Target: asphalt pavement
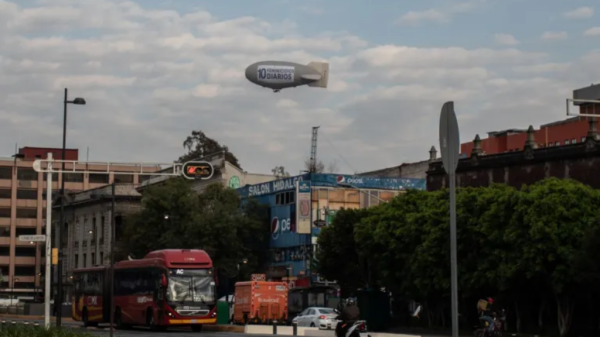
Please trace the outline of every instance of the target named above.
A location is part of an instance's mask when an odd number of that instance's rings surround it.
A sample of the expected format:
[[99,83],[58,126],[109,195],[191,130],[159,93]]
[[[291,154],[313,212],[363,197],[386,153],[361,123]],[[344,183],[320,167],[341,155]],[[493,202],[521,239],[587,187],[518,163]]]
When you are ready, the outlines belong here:
[[[142,336],[165,337],[195,337],[199,336],[212,337],[272,337],[272,335],[262,335],[227,332],[217,332],[211,331],[193,332],[189,329],[183,328],[172,328],[166,331],[157,332],[144,328],[134,328],[126,330],[113,330],[113,336],[117,337]],[[86,331],[92,335],[106,337],[110,335],[110,332],[107,326],[94,327],[84,328],[80,322],[62,321],[62,327]],[[32,325],[36,323],[43,327],[44,321],[37,319],[11,318],[6,318],[0,317],[0,321],[5,321],[7,325],[15,322],[18,324],[23,324],[27,322]]]

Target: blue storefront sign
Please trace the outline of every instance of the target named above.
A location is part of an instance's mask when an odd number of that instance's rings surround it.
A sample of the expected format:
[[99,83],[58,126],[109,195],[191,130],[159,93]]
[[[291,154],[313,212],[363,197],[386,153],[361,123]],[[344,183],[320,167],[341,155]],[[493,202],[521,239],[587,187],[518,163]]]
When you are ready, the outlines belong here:
[[398,190],[408,190],[412,189],[421,190],[426,190],[426,179],[404,178],[384,178],[360,176],[346,175],[322,174],[311,174],[310,179],[313,186],[318,186],[339,187],[365,189]]
[[324,174],[306,174],[298,176],[292,177],[255,185],[248,185],[238,189],[239,192],[242,197],[257,197],[289,190],[295,190],[297,181],[310,181],[313,186],[367,189],[392,190],[409,190],[413,189],[420,190],[426,190],[426,180],[414,178],[385,178],[348,175]]

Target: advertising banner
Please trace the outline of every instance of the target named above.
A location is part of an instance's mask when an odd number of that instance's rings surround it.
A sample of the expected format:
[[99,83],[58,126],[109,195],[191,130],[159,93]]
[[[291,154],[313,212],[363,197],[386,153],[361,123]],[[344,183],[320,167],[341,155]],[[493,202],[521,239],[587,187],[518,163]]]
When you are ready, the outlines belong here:
[[297,181],[297,188],[296,213],[297,219],[296,224],[297,234],[311,234],[311,181]]

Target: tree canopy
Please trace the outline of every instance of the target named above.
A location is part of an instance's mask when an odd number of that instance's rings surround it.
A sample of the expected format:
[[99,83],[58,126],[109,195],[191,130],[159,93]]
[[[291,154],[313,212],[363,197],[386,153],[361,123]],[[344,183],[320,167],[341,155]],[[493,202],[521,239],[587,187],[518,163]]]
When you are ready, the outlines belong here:
[[177,162],[181,163],[202,158],[206,156],[220,152],[225,152],[225,157],[227,161],[241,169],[241,166],[236,156],[229,151],[228,147],[209,137],[203,132],[199,130],[195,130],[187,137],[183,143],[183,146],[188,152],[182,156],[180,156]]
[[218,183],[210,184],[200,195],[193,191],[189,182],[181,177],[167,180],[163,185],[152,186],[143,194],[141,211],[126,219],[120,250],[122,258],[129,255],[139,259],[152,250],[173,248],[192,249],[203,249],[210,255],[216,268],[222,273],[231,277],[237,276],[237,264],[244,259],[248,259],[246,271],[264,271],[266,267],[269,241],[268,214],[266,208],[251,201],[242,205],[238,193]]
[[[559,336],[568,336],[577,302],[587,308],[590,298],[598,298],[600,234],[600,192],[575,181],[550,178],[519,190],[502,185],[480,188],[464,188],[457,191],[457,231],[460,311],[463,319],[475,316],[475,304],[478,299],[489,296],[497,298],[503,306],[511,308],[516,321],[515,328],[533,330],[537,333],[548,328],[543,319],[549,316]],[[385,287],[402,298],[410,298],[422,303],[429,326],[440,325],[450,316],[449,305],[450,284],[449,203],[447,190],[433,192],[411,191],[379,206],[363,210],[340,210],[331,225],[323,229],[318,240],[318,272],[329,280],[342,280],[339,285],[351,291],[360,288]],[[553,308],[554,315],[548,315],[548,308]]]

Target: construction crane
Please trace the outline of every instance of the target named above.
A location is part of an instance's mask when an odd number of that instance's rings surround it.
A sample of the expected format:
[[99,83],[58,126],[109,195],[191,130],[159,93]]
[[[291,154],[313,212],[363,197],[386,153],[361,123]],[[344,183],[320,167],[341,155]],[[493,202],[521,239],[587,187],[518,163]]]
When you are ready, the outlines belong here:
[[317,127],[312,127],[312,131],[311,150],[310,163],[310,167],[309,169],[310,173],[316,173],[317,169],[317,144],[318,130],[320,126],[315,126]]

